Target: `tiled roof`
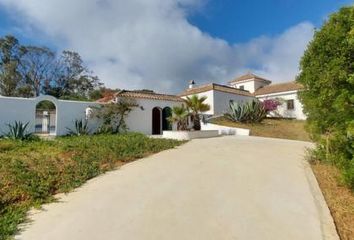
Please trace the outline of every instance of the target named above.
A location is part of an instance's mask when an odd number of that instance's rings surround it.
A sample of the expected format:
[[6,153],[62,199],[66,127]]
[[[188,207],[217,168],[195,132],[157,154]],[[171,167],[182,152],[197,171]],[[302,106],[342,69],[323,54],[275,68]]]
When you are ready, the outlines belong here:
[[186,96],[200,93],[205,92],[210,90],[214,90],[223,92],[235,94],[245,96],[254,96],[249,92],[244,90],[238,89],[231,87],[223,85],[212,83],[204,85],[194,87],[186,90],[180,94],[178,95],[181,96]]
[[233,80],[228,83],[230,83],[243,82],[241,81],[250,80],[262,81],[264,82],[271,83],[271,81],[261,77],[249,72],[249,73],[246,74],[236,78],[236,79]]
[[303,86],[300,84],[294,81],[290,82],[283,83],[275,84],[265,86],[256,90],[254,94],[255,96],[269,94],[283,92],[298,90],[303,89]]
[[183,102],[184,100],[178,96],[174,95],[162,94],[156,93],[152,91],[144,90],[128,91],[130,90],[122,90],[109,99],[109,98],[104,99],[100,99],[96,102],[103,102],[103,103],[112,101],[115,97],[137,98],[149,99],[158,100],[172,101]]

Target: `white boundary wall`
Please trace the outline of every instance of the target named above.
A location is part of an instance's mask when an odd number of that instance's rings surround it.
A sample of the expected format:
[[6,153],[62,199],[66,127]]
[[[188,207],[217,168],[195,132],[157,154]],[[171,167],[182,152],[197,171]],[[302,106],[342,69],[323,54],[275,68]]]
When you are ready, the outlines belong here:
[[201,130],[217,130],[220,136],[221,135],[234,135],[245,136],[249,136],[250,132],[250,130],[249,129],[237,128],[224,126],[208,123],[201,123]]
[[218,131],[216,130],[204,130],[202,131],[163,131],[163,133],[162,137],[164,138],[180,140],[189,140],[199,138],[207,138],[218,137],[219,135]]
[[[54,97],[45,95],[34,98],[26,98],[6,97],[0,96],[0,135],[5,134],[8,130],[7,124],[12,124],[16,121],[20,121],[24,123],[29,122],[29,131],[34,133],[35,129],[35,119],[36,105],[40,102],[44,100],[50,101],[55,104],[56,108],[56,127],[54,135],[65,135],[69,132],[67,128],[74,128],[74,121],[77,120],[86,118],[86,109],[93,106],[97,106],[100,104],[93,102],[85,102],[77,101],[59,100]],[[92,119],[90,126],[91,130],[97,127],[97,123]]]

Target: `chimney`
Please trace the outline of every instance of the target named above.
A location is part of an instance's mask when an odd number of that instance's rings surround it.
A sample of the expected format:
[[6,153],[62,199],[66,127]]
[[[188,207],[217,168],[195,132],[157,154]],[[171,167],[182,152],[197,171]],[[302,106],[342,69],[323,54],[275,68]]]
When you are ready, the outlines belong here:
[[195,81],[194,80],[190,80],[189,83],[189,89],[192,89],[194,87],[195,83]]

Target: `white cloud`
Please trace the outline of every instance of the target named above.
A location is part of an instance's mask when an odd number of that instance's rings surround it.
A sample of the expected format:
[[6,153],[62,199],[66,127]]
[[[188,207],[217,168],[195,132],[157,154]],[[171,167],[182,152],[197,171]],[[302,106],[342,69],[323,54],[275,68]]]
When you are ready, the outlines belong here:
[[212,37],[191,24],[187,21],[188,14],[199,9],[205,1],[201,0],[96,0],[49,0],[45,1],[37,0],[0,0],[0,5],[5,7],[23,20],[24,27],[34,29],[50,38],[59,48],[72,49],[79,52],[99,77],[104,81],[107,86],[132,89],[145,88],[171,92],[178,92],[185,87],[189,79],[193,79],[200,83],[214,81],[222,83],[247,70],[252,70],[276,81],[292,80],[298,71],[298,61],[313,33],[313,26],[309,23],[302,23],[289,29],[278,36],[263,36],[244,44],[231,44],[224,40]]

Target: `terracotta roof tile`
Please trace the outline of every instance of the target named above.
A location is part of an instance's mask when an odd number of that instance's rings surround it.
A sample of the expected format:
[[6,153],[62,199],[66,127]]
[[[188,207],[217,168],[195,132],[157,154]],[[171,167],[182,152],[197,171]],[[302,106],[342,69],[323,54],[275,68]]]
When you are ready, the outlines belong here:
[[249,92],[244,90],[238,89],[232,87],[219,84],[212,83],[208,84],[207,84],[194,87],[190,89],[187,89],[178,96],[186,96],[200,93],[212,90],[214,90],[229,93],[245,96],[254,96]]
[[253,80],[266,82],[271,83],[271,81],[267,79],[261,77],[249,72],[249,73],[246,74],[236,78],[236,79],[230,81],[229,83],[241,82],[247,80]]
[[288,82],[276,84],[265,86],[256,90],[254,94],[255,96],[268,94],[275,93],[291,91],[303,89],[303,86],[300,84],[294,81],[290,82]]
[[103,103],[112,101],[115,97],[137,98],[149,99],[158,100],[172,101],[183,102],[184,100],[178,96],[174,95],[162,94],[156,93],[152,91],[142,90],[132,91],[126,90],[122,90],[114,95],[113,97],[104,99],[100,99],[96,102],[101,102]]

